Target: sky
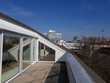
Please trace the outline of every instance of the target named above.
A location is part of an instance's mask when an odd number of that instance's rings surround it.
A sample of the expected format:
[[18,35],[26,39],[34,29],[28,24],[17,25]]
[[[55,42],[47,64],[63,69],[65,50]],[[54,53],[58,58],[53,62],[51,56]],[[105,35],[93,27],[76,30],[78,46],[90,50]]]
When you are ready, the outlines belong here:
[[28,25],[40,32],[43,33],[48,32],[49,29],[56,30],[54,31],[60,32],[63,34],[63,38],[66,40],[70,40],[75,36],[101,36],[102,34],[106,37],[109,37],[110,35],[110,0],[0,0],[0,12],[2,12]]

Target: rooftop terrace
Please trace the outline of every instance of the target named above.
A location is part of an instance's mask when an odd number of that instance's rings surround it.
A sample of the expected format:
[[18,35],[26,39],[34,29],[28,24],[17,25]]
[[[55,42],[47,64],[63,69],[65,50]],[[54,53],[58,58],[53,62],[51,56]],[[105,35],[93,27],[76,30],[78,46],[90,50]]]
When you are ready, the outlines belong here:
[[[102,79],[79,59],[76,55],[73,55],[70,53],[65,49],[63,49],[49,40],[44,36],[38,32],[23,24],[5,15],[1,14],[0,15],[0,83],[104,83],[106,82]],[[62,63],[57,63],[59,62],[64,62]]]

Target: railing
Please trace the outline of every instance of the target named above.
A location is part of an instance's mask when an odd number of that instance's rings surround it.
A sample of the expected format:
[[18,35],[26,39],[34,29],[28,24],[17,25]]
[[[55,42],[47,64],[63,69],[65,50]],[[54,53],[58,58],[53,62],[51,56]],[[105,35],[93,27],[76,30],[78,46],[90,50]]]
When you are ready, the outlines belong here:
[[102,79],[94,72],[87,66],[76,56],[69,53],[67,53],[66,56],[66,62],[68,74],[69,79],[70,83],[107,83]]

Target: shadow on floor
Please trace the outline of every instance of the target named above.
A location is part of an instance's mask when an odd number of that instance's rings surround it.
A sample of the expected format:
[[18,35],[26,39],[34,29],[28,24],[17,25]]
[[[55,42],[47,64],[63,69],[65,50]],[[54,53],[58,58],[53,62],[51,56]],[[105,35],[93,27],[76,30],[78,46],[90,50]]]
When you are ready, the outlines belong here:
[[58,63],[54,63],[53,68],[52,66],[51,70],[48,75],[46,79],[45,83],[69,83],[67,72],[66,64],[63,62],[56,62]]

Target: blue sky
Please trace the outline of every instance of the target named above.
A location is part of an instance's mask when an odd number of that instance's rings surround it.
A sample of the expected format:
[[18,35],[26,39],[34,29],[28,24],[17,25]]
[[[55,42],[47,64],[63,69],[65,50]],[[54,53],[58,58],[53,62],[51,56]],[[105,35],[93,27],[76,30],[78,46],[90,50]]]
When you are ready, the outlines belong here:
[[101,30],[104,29],[104,36],[110,36],[110,0],[0,0],[0,11],[26,24],[43,33],[47,32],[50,29],[57,30],[55,31],[63,33],[63,38],[66,39],[72,39],[72,37],[77,35],[80,36],[97,36],[101,35]]

